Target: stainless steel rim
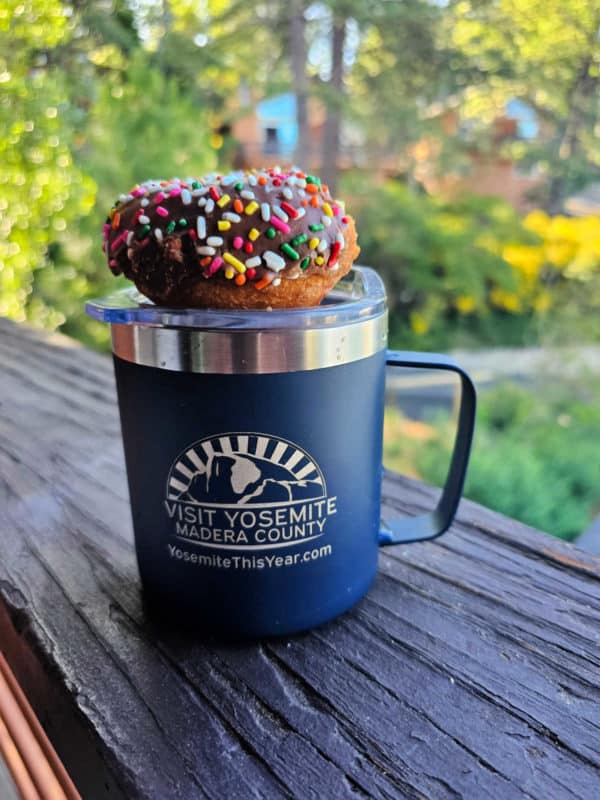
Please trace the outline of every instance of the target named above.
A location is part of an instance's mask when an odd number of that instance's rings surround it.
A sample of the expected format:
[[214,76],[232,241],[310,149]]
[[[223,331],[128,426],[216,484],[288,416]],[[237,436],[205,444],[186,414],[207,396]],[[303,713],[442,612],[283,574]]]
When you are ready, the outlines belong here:
[[305,371],[345,364],[373,355],[387,346],[387,312],[376,317],[333,328],[276,330],[196,330],[185,328],[167,328],[113,323],[111,327],[113,352],[119,358],[140,365],[181,372],[228,374],[260,374]]

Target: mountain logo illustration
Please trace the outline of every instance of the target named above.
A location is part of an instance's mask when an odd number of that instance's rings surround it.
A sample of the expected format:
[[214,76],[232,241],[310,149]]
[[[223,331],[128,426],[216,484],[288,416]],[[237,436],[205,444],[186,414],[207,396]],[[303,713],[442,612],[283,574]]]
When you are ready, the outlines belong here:
[[167,483],[168,500],[188,503],[230,506],[245,506],[288,503],[326,497],[325,480],[319,467],[303,449],[286,440],[256,433],[230,433],[199,440],[179,455],[170,472]]

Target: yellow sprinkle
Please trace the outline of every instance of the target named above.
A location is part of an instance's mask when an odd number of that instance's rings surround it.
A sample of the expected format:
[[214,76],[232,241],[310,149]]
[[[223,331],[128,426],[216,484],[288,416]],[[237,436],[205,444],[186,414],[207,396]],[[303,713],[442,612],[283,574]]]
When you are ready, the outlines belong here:
[[318,238],[315,237],[310,239],[309,244],[309,248],[312,249],[316,249],[320,241]]
[[217,201],[217,205],[221,208],[225,207],[230,201],[230,199],[231,199],[229,195],[225,194]]
[[244,263],[239,260],[229,252],[223,253],[223,259],[240,273],[242,274],[246,271],[246,267]]
[[255,201],[251,201],[246,207],[244,212],[248,215],[252,214],[259,208],[259,204]]
[[227,267],[224,271],[225,278],[227,279],[231,279],[233,278],[235,274],[235,270],[230,267]]
[[320,266],[321,265],[324,263],[324,258],[320,256],[319,256],[315,258],[315,263]]
[[231,228],[231,224],[229,221],[225,220],[219,220],[218,223],[218,230],[221,231],[225,231],[230,229]]
[[333,212],[331,206],[327,202],[323,203],[322,208],[325,214],[330,217],[333,217]]
[[113,208],[111,208],[108,215],[111,220],[116,212],[116,210],[113,206]]
[[248,237],[250,241],[254,241],[258,238],[260,234],[258,230],[256,228],[252,228],[248,233]]

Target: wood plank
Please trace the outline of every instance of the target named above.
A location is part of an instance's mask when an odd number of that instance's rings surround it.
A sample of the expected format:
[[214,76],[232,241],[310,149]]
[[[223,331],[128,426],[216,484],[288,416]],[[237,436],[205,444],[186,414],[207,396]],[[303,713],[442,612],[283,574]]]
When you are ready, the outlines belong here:
[[[466,501],[451,532],[436,542],[388,548],[381,552],[379,577],[367,598],[340,620],[299,637],[242,646],[203,642],[147,619],[138,586],[110,360],[56,337],[51,343],[45,335],[0,320],[0,641],[2,649],[84,798],[306,797],[443,798],[593,798],[600,792],[600,670],[600,559]],[[435,489],[389,474],[384,482],[384,512],[417,513],[435,502]]]

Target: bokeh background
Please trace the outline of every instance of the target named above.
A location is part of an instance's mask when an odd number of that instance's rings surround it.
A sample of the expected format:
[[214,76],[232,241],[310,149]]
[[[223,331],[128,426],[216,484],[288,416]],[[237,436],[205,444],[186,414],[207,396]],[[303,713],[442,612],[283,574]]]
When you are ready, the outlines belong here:
[[[0,315],[69,334],[89,346],[108,350],[108,330],[83,315],[84,299],[115,287],[101,254],[99,232],[107,210],[118,195],[140,180],[251,166],[295,163],[320,175],[347,203],[358,222],[363,262],[381,270],[391,299],[391,345],[403,349],[458,351],[482,389],[479,422],[467,496],[569,540],[600,527],[600,316],[600,7],[597,0],[303,0],[72,0],[4,0],[0,7]],[[439,484],[443,480],[452,436],[452,386],[408,376],[391,382],[386,429],[387,465]]]

